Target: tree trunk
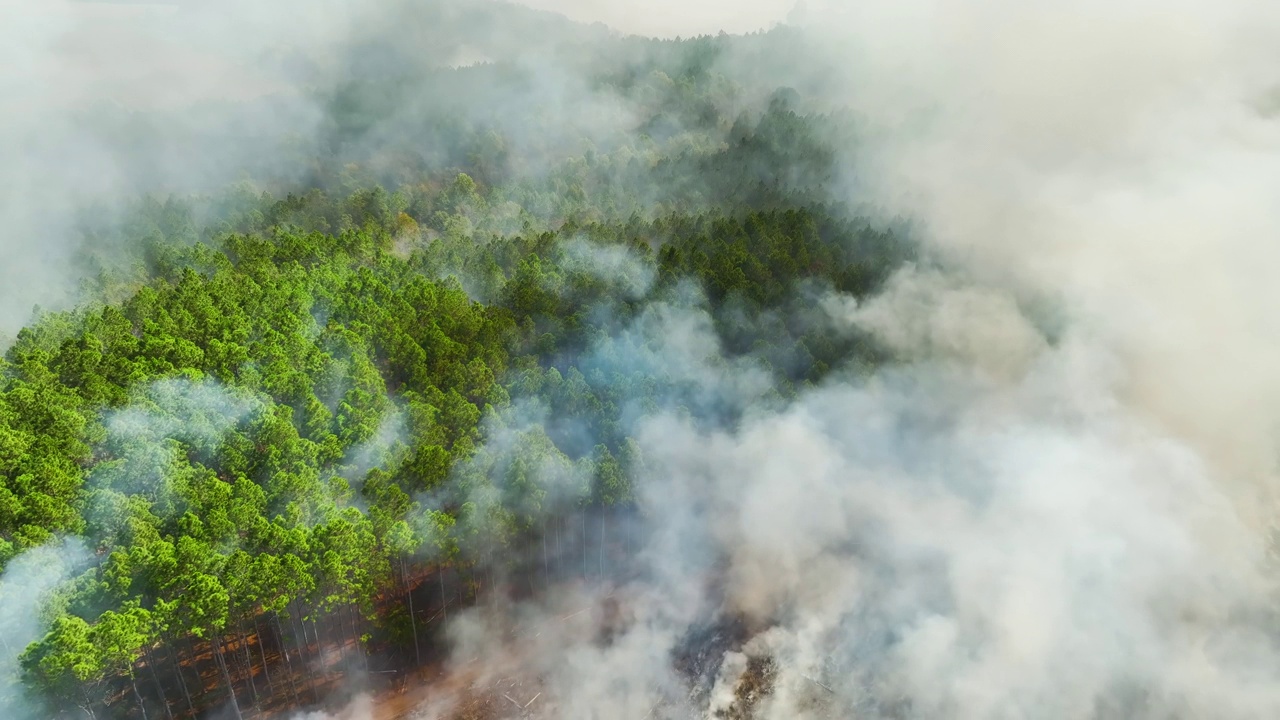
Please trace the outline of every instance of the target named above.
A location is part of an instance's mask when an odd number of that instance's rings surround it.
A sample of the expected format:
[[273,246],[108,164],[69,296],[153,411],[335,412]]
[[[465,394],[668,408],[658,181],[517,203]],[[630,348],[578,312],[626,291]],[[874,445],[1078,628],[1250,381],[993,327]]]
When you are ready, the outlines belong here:
[[320,635],[320,625],[316,617],[313,616],[311,623],[312,627],[312,634],[315,639],[316,651],[316,656],[323,661],[324,655],[323,642]]
[[368,655],[366,652],[362,641],[357,622],[359,614],[355,604],[348,606],[348,615],[351,627],[352,635],[358,657],[360,658],[366,672],[369,670]]
[[272,696],[275,692],[274,685],[269,669],[269,665],[267,657],[265,653],[265,636],[257,617],[253,619],[253,626],[255,631],[264,674],[268,683],[269,691]]
[[254,671],[252,665],[252,657],[249,651],[248,644],[248,634],[242,631],[240,635],[240,641],[245,671],[247,677],[250,685],[253,699],[253,706],[256,708],[261,706],[261,701],[260,696],[256,688],[256,683],[254,679]]
[[309,662],[310,654],[309,642],[306,634],[305,625],[301,619],[301,610],[296,606],[301,604],[291,600],[290,605],[290,620],[294,635],[294,642],[299,654],[300,660],[305,664]]
[[228,669],[222,647],[222,640],[220,636],[215,635],[210,640],[213,650],[216,662],[220,670],[224,681],[227,687],[233,711],[233,716],[238,720],[243,720],[243,716],[237,699],[233,682]]
[[[239,655],[236,651],[231,638],[224,638],[223,647],[223,659],[226,664],[228,672],[234,682],[240,677],[244,675],[243,663]],[[247,714],[254,706],[251,700],[249,707],[244,708]]]
[[[310,674],[311,660],[305,637],[305,627],[301,619],[300,610],[296,613],[290,615],[291,626],[294,630],[294,643],[300,662],[299,671],[304,682]],[[307,685],[312,691],[312,699],[318,701],[318,697],[313,685]],[[296,673],[291,672],[291,677]]]
[[81,685],[80,689],[82,694],[83,704],[77,703],[78,705],[88,716],[90,720],[96,720],[96,714],[93,708],[94,704],[88,692],[88,689]]
[[[317,664],[316,670],[321,676],[328,677],[328,669],[325,647],[326,640],[331,640],[331,638],[326,638],[321,636],[322,626],[319,620],[320,610],[316,609],[312,614],[311,625],[311,633],[315,643],[313,656]],[[342,648],[340,646],[337,651],[341,652]]]
[[601,520],[600,543],[600,577],[603,582],[605,567],[605,537],[607,517],[606,513],[602,512]]
[[[346,619],[349,626],[354,648],[358,653],[360,649],[360,642],[354,616],[354,607],[350,605],[346,609]],[[341,622],[341,615],[338,622]]]
[[144,648],[146,663],[149,669],[158,693],[164,707],[165,713],[167,720],[173,720],[173,714],[162,684],[157,673],[153,651],[149,646]]
[[300,656],[305,664],[312,664],[314,660],[314,655],[310,644],[310,640],[307,634],[305,621],[299,616],[291,617],[291,621],[295,626],[295,641],[298,645]]
[[416,618],[413,600],[413,589],[408,578],[405,560],[402,557],[400,561],[402,573],[402,580],[405,586],[414,647],[417,666],[421,666],[422,662],[419,643],[418,633],[416,627]]
[[281,653],[284,656],[290,691],[295,707],[300,704],[295,682],[294,677],[295,672],[292,663],[291,657],[280,620],[278,612],[272,612],[272,620],[275,624],[277,635],[279,639],[279,645]]
[[176,642],[170,641],[167,645],[168,655],[169,659],[178,678],[180,686],[190,714],[194,716],[196,711],[187,685],[181,669],[180,658],[177,651]]
[[440,586],[442,603],[442,622],[447,623],[447,597],[445,587],[445,579],[444,575],[445,571],[445,567],[442,562],[438,568]]
[[130,684],[135,698],[141,711],[143,720],[148,720],[148,717],[145,704],[138,690],[135,677],[131,667],[130,669],[129,676]]
[[583,579],[586,580],[588,575],[588,549],[587,526],[587,514],[585,508],[582,513],[583,563]]
[[[191,664],[192,668],[195,673],[199,691],[202,697],[206,694],[207,687],[205,683],[199,661],[199,655],[197,651],[197,647],[189,634],[186,639],[189,653],[191,657]],[[211,648],[212,650],[212,643],[210,643]]]

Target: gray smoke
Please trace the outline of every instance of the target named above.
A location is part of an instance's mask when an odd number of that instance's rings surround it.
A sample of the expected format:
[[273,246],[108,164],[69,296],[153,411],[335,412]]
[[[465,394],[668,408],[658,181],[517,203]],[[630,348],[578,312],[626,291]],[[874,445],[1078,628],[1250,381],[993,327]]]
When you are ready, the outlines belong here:
[[[196,200],[190,225],[168,241],[194,241],[203,227],[218,225],[231,201],[268,190],[280,195],[306,186],[316,158],[338,152],[325,145],[342,122],[355,123],[360,137],[346,139],[339,162],[358,159],[376,174],[386,154],[413,152],[438,170],[461,151],[453,137],[415,137],[431,112],[496,122],[513,157],[546,167],[570,141],[611,137],[635,124],[627,102],[588,90],[574,54],[556,56],[550,49],[578,29],[563,17],[485,0],[381,0],[372,4],[350,0],[133,3],[83,0],[2,0],[0,6],[0,92],[6,110],[0,118],[0,281],[0,345],[32,319],[34,308],[63,309],[82,299],[81,284],[96,281],[103,270],[127,273],[137,242],[164,229],[131,226],[131,210],[143,195]],[[447,94],[413,84],[432,69],[463,66],[482,61],[510,61],[516,69],[508,97],[489,97],[463,79],[453,81]],[[404,76],[409,89],[403,96],[371,99],[357,95],[366,83]],[[530,137],[513,118],[529,119],[536,113],[545,128],[560,129],[555,137]],[[337,118],[333,107],[351,97],[374,117]],[[228,197],[228,186],[249,177],[258,185],[244,184]]]
[[[674,407],[635,421],[646,470],[633,479],[647,532],[638,578],[613,589],[628,620],[609,640],[560,619],[587,600],[553,596],[494,620],[479,609],[465,620],[464,655],[517,663],[544,682],[556,717],[922,717],[1003,718],[1274,717],[1280,710],[1280,671],[1272,549],[1280,395],[1280,328],[1271,315],[1278,220],[1268,192],[1280,167],[1280,133],[1272,117],[1280,11],[1265,3],[1032,3],[979,1],[866,3],[812,10],[810,31],[847,103],[867,118],[876,135],[846,165],[852,200],[920,220],[926,240],[948,271],[907,268],[866,304],[834,295],[822,302],[835,332],[868,332],[901,359],[870,377],[840,373],[781,408],[737,383],[713,381],[733,368],[693,306],[648,314],[626,333],[679,376],[709,378],[702,386],[746,414],[722,426]],[[670,667],[710,618],[738,618],[749,639],[725,651],[705,695],[690,691]],[[752,657],[772,662],[768,691],[731,715]]]
[[26,688],[21,681],[20,657],[29,644],[39,639],[48,629],[48,616],[44,611],[57,587],[83,570],[91,558],[90,550],[79,539],[67,538],[28,550],[10,560],[0,578],[0,707],[8,718],[23,719],[32,716]]
[[1125,376],[1117,398],[1205,452],[1228,493],[1261,523],[1272,513],[1278,380],[1271,361],[1280,346],[1276,324],[1266,309],[1271,291],[1265,270],[1277,262],[1275,245],[1263,239],[1278,227],[1276,214],[1262,194],[1276,171],[1277,127],[1269,109],[1276,85],[1274,42],[1280,17],[1272,5],[1246,1],[1217,4],[1181,1],[1165,14],[1142,2],[1092,3],[1069,12],[1046,3],[978,2],[954,6],[933,3],[863,4],[845,10],[840,46],[862,49],[848,53],[853,102],[883,118],[926,114],[910,133],[889,134],[873,156],[865,154],[864,190],[886,205],[924,219],[936,247],[1014,296],[1045,295],[1057,303],[1078,334],[1114,354]]
[[579,22],[601,23],[624,32],[657,37],[692,37],[705,34],[754,32],[771,28],[803,11],[805,3],[794,0],[752,0],[748,2],[729,2],[725,0],[701,0],[695,3],[684,3],[673,0],[639,3],[623,0],[522,0],[521,4],[563,14]]
[[[755,658],[772,662],[768,691],[751,701],[755,717],[1157,718],[1264,718],[1280,716],[1280,650],[1276,648],[1272,550],[1280,405],[1280,327],[1273,313],[1280,221],[1270,190],[1280,181],[1280,132],[1274,120],[1280,9],[1262,0],[1050,3],[1046,0],[876,1],[811,5],[796,15],[820,60],[777,58],[778,77],[823,78],[828,103],[860,112],[873,132],[845,164],[849,200],[917,220],[946,270],[907,268],[869,303],[832,295],[821,302],[832,332],[868,332],[901,360],[868,378],[850,369],[782,404],[770,392],[767,370],[725,355],[697,295],[664,302],[597,347],[590,361],[623,364],[695,383],[700,392],[631,418],[645,466],[633,480],[643,526],[634,574],[610,587],[567,585],[513,607],[477,608],[453,618],[454,672],[486,687],[518,670],[546,693],[530,710],[548,717],[687,717],[732,710]],[[242,161],[220,149],[277,149],[318,120],[310,101],[287,102],[284,124],[246,110],[254,142],[212,140],[135,154],[76,123],[80,91],[110,89],[103,103],[139,90],[151,105],[186,87],[183,77],[154,81],[162,62],[141,61],[116,84],[66,58],[71,29],[89,27],[78,5],[8,2],[0,82],[18,110],[0,119],[3,248],[4,328],[22,324],[32,299],[65,295],[71,207],[164,180],[223,178]],[[207,10],[171,41],[198,65],[218,40],[236,37],[234,58],[262,59],[279,35],[275,7],[256,15]],[[692,691],[672,662],[710,622],[736,621],[744,638],[716,651],[707,692]],[[303,16],[306,42],[339,46],[375,30],[337,5]],[[642,31],[683,33],[658,8],[555,6]],[[190,73],[261,93],[294,76],[240,60]],[[607,130],[627,121],[626,106],[598,105],[571,76],[556,80],[556,107],[573,108],[581,99]],[[720,8],[695,1],[670,9],[700,23]],[[790,10],[755,3],[748,22],[765,25]],[[599,637],[608,597],[622,609],[607,640]],[[493,48],[454,48],[446,63],[492,56]]]

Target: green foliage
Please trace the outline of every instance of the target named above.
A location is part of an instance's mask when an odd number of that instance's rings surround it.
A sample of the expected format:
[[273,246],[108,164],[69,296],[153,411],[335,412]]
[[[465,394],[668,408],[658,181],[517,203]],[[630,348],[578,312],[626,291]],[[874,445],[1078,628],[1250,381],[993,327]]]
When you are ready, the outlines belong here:
[[[417,642],[413,618],[385,600],[419,568],[506,563],[554,517],[584,507],[626,509],[646,473],[633,422],[650,409],[700,403],[700,381],[666,367],[641,329],[653,313],[685,311],[709,326],[729,366],[771,374],[783,390],[821,379],[835,367],[880,360],[877,350],[856,337],[833,337],[809,312],[807,297],[828,289],[865,297],[911,254],[901,232],[850,219],[824,195],[836,176],[833,146],[847,130],[840,118],[802,114],[795,92],[776,92],[759,112],[744,114],[743,88],[715,70],[727,40],[706,38],[677,44],[626,40],[622,60],[603,54],[590,76],[598,91],[626,100],[642,118],[641,135],[561,138],[546,117],[533,113],[518,137],[508,121],[447,107],[422,119],[421,132],[450,148],[443,158],[405,150],[368,158],[350,156],[382,117],[404,109],[404,88],[459,87],[475,79],[512,92],[528,80],[504,65],[345,86],[330,97],[330,154],[315,159],[313,183],[275,195],[245,181],[212,198],[143,198],[114,232],[130,240],[121,258],[102,259],[87,303],[72,312],[45,314],[17,336],[0,364],[0,562],[61,535],[81,535],[97,549],[95,564],[54,593],[45,636],[21,656],[26,677],[53,703],[95,707],[106,685],[132,679],[153,647],[208,641],[220,657],[223,638],[249,633],[260,620],[337,617],[347,609]],[[531,148],[526,138],[542,132],[563,140]]]

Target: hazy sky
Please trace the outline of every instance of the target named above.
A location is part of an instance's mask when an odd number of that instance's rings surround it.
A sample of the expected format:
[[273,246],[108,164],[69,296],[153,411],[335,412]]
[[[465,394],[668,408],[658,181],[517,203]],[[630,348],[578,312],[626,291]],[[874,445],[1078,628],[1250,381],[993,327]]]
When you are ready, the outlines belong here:
[[[160,96],[177,105],[207,95],[212,87],[236,87],[247,95],[266,88],[245,86],[245,81],[257,75],[251,67],[240,67],[222,56],[216,43],[202,48],[166,40],[166,27],[173,22],[174,4],[135,2],[91,2],[83,0],[0,0],[6,18],[16,18],[28,52],[36,50],[42,59],[56,58],[55,65],[43,64],[40,72],[59,87],[59,95],[72,97],[105,96],[132,104],[133,88],[142,87],[152,102]],[[669,37],[725,32],[740,33],[766,29],[785,20],[797,5],[797,0],[709,0],[695,3],[675,0],[518,0],[518,4],[558,13],[583,23],[601,22],[622,32]],[[19,61],[7,66],[30,79]],[[227,15],[245,15],[244,4]],[[222,28],[209,28],[209,37],[216,37]],[[253,17],[238,17],[252,25]],[[90,87],[70,87],[86,82]]]
[[796,0],[710,0],[694,3],[681,0],[520,0],[521,4],[540,9],[558,12],[581,22],[601,22],[624,32],[660,36],[714,34],[720,31],[739,33],[764,29],[784,20],[797,4]]
[[[58,306],[66,280],[61,276],[71,208],[86,198],[130,194],[133,186],[121,159],[145,157],[151,163],[180,169],[185,177],[201,176],[194,148],[158,155],[139,154],[136,148],[108,146],[73,127],[87,107],[181,110],[208,100],[249,99],[289,88],[293,80],[277,60],[293,47],[306,47],[325,55],[355,33],[378,32],[380,17],[417,5],[411,0],[184,0],[173,2],[61,0],[0,0],[0,91],[7,111],[0,116],[0,201],[0,249],[7,261],[0,266],[0,341],[27,321],[32,305]],[[561,13],[581,22],[602,22],[621,32],[669,36],[759,30],[785,19],[796,0],[760,0],[683,3],[676,0],[522,0],[525,6]],[[198,113],[170,124],[200,126],[207,119]]]

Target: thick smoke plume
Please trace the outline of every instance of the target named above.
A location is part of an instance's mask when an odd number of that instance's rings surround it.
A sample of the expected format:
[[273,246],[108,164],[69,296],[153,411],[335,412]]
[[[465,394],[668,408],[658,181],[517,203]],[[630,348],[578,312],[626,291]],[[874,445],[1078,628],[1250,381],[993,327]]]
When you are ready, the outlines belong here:
[[[413,152],[425,163],[446,166],[463,150],[444,137],[419,137],[426,115],[468,113],[499,125],[515,164],[526,158],[529,172],[543,171],[566,142],[615,136],[636,124],[626,102],[588,90],[574,54],[555,56],[549,48],[579,28],[562,17],[509,4],[476,0],[272,1],[138,3],[85,0],[3,0],[0,6],[0,93],[6,110],[0,118],[0,253],[0,347],[32,319],[35,308],[64,309],[83,299],[82,286],[98,281],[103,272],[127,272],[133,257],[124,252],[149,234],[167,234],[170,241],[194,241],[202,227],[227,219],[227,186],[250,177],[255,183],[239,189],[253,197],[264,189],[279,194],[308,189],[317,158],[340,151],[340,161],[360,160],[378,169],[378,157]],[[435,69],[518,58],[509,96],[490,96],[464,82],[452,82],[447,91],[415,85]],[[130,226],[130,209],[143,197],[195,199],[197,212],[182,229]],[[358,93],[366,84],[403,77],[409,90],[377,107]],[[521,127],[535,114],[559,134],[533,136]],[[375,116],[342,117],[338,107],[350,100]],[[349,130],[357,137],[334,139]]]
[[1280,345],[1270,312],[1267,269],[1275,266],[1278,251],[1265,239],[1277,226],[1277,217],[1262,194],[1276,173],[1277,130],[1272,111],[1276,85],[1274,42],[1280,16],[1268,3],[1178,3],[1168,12],[1154,12],[1147,3],[1090,4],[1068,12],[1043,3],[979,2],[955,6],[923,3],[862,4],[842,15],[842,45],[861,48],[849,62],[855,104],[889,117],[921,114],[916,132],[889,136],[877,151],[864,191],[927,220],[932,240],[954,259],[1020,297],[1050,297],[1076,333],[1114,354],[1124,370],[1121,401],[1152,416],[1205,453],[1240,506],[1269,514],[1273,492],[1277,375],[1268,369]]
[[[628,365],[696,386],[698,392],[627,414],[641,457],[633,482],[639,527],[628,530],[632,564],[597,583],[565,581],[520,602],[496,601],[451,617],[452,673],[486,687],[520,673],[542,690],[513,699],[510,713],[572,718],[1263,718],[1280,716],[1280,668],[1272,554],[1280,409],[1280,326],[1273,314],[1280,220],[1269,192],[1280,180],[1280,128],[1275,121],[1280,10],[1262,1],[1101,2],[878,0],[810,6],[789,16],[811,36],[812,57],[777,59],[776,74],[809,86],[822,75],[829,105],[856,109],[869,129],[863,145],[850,149],[841,192],[855,205],[917,219],[932,262],[904,270],[869,302],[828,293],[819,304],[830,332],[868,334],[900,361],[869,376],[846,368],[788,402],[779,402],[765,370],[725,353],[696,291],[683,289],[591,349],[584,363]],[[70,203],[141,186],[96,141],[23,143],[46,115],[65,128],[60,76],[0,75],[28,111],[1,119],[4,140],[23,148],[3,171],[6,274],[42,278],[41,238],[72,232],[45,197],[71,186]],[[71,19],[50,13],[5,12],[25,19],[3,67],[32,67]],[[383,26],[335,11],[307,30],[338,45]],[[556,82],[564,107],[597,102],[571,78]],[[599,272],[626,271],[628,261],[575,246]],[[290,106],[290,132],[318,119],[308,101]],[[185,161],[146,163],[148,178],[192,170]],[[254,137],[275,150],[288,140],[266,124]],[[444,701],[421,709],[423,717],[445,717],[456,708]],[[259,58],[269,34],[248,34],[249,57]],[[210,151],[209,177],[225,177],[224,157]],[[648,20],[638,31],[671,32]]]
[[704,0],[692,4],[669,1],[636,3],[625,0],[525,0],[522,4],[563,14],[581,22],[601,23],[625,32],[658,37],[694,36],[704,34],[752,32],[773,27],[797,13],[805,5],[794,0],[754,0],[750,2],[726,2],[722,0]]
[[[902,361],[870,377],[839,374],[782,409],[734,383],[706,384],[743,414],[723,425],[675,408],[635,422],[646,470],[634,479],[646,531],[637,574],[612,590],[626,607],[624,627],[605,640],[556,621],[574,602],[512,611],[540,631],[520,662],[545,681],[557,717],[927,717],[1000,718],[1271,717],[1280,712],[1280,648],[1276,648],[1272,551],[1280,396],[1280,334],[1272,316],[1277,217],[1267,193],[1280,169],[1280,132],[1273,118],[1279,13],[1266,3],[1049,3],[925,1],[811,9],[809,31],[844,91],[831,99],[862,112],[873,135],[846,164],[850,200],[918,219],[942,270],[908,268],[869,303],[831,295],[823,302],[834,332],[868,332]],[[654,357],[679,358],[679,375],[696,359],[709,378],[730,368],[692,308],[636,323]],[[676,677],[671,662],[693,647],[715,647],[707,627],[736,627],[740,638],[713,660],[702,690]],[[477,626],[490,629],[489,656],[510,657],[510,629],[477,613],[461,647],[476,656]]]

